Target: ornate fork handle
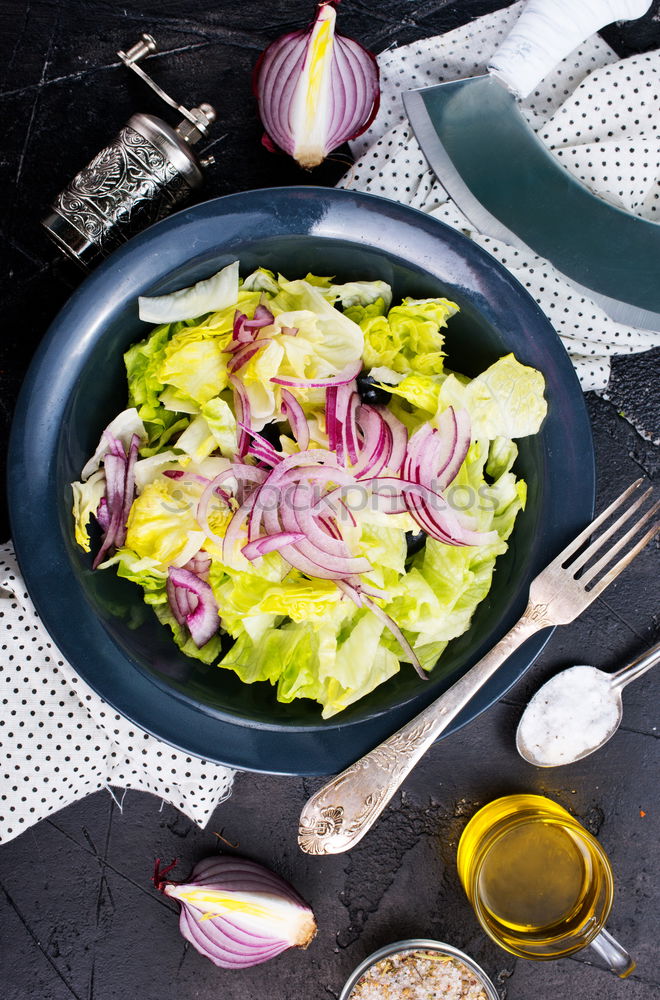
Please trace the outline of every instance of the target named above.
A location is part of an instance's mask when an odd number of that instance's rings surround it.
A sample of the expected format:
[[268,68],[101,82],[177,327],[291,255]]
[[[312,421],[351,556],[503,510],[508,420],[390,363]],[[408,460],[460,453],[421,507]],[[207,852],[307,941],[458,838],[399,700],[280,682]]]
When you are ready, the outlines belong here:
[[476,664],[447,691],[406,725],[374,749],[331,780],[310,798],[301,812],[298,840],[303,851],[316,855],[340,853],[353,847],[371,827],[400,785],[429,747],[514,650],[535,632],[556,623],[547,618],[547,605],[534,604],[530,602],[518,623]]

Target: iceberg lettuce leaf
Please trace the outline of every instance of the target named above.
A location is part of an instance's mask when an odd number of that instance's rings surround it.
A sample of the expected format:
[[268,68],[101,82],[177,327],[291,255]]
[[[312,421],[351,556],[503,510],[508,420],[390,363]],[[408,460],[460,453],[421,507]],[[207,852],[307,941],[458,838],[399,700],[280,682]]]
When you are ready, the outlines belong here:
[[215,337],[208,335],[204,328],[193,327],[181,331],[172,336],[164,350],[163,358],[157,369],[156,376],[163,385],[170,386],[177,390],[184,398],[200,405],[218,395],[228,384],[227,362],[228,356],[222,353],[223,344]]
[[222,455],[228,458],[234,458],[237,451],[237,421],[232,409],[226,401],[218,396],[206,402],[202,408],[202,415]]
[[545,380],[540,372],[517,361],[514,355],[510,354],[499,359],[485,371],[472,380],[461,380],[455,375],[448,377],[442,384],[440,394],[440,410],[452,405],[467,409],[471,418],[473,439],[518,438],[537,433],[547,412],[547,404],[544,396]]
[[151,323],[169,323],[221,310],[233,305],[237,302],[239,283],[239,262],[235,261],[207,279],[202,280],[191,286],[166,295],[151,297],[140,296],[138,300],[140,320]]

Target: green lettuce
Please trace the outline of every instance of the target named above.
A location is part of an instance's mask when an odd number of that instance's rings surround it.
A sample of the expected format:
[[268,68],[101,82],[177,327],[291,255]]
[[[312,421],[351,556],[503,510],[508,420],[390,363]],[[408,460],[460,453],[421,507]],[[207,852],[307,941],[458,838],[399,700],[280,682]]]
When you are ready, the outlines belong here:
[[[135,407],[146,428],[152,452],[168,441],[168,432],[175,433],[174,427],[186,426],[188,421],[175,412],[165,408],[159,398],[165,387],[159,376],[160,367],[163,362],[172,328],[180,324],[158,326],[149,337],[131,347],[124,355],[128,384],[128,393],[129,405]],[[149,450],[142,447],[141,454],[148,454]]]
[[443,358],[444,338],[440,330],[447,326],[447,319],[458,311],[458,306],[444,298],[418,300],[407,298],[401,304],[390,309],[386,316],[374,309],[373,305],[364,307],[357,305],[347,310],[346,314],[360,324],[364,335],[364,361],[367,368],[385,365],[399,373],[415,372],[426,375],[442,374],[443,370]]
[[353,624],[345,638],[339,640],[334,623],[316,630],[310,622],[287,622],[277,629],[268,629],[256,643],[246,634],[241,635],[218,665],[236,672],[243,682],[267,681],[276,686],[278,700],[285,703],[301,697],[313,699],[321,704],[323,718],[329,718],[368,693],[399,670],[398,656],[378,643],[384,626],[372,613],[355,609],[348,612]]
[[227,359],[222,350],[224,345],[214,333],[209,333],[204,327],[193,327],[181,331],[172,336],[163,350],[162,360],[158,366],[156,374],[159,382],[178,391],[182,398],[201,405],[219,394],[228,385]]
[[521,364],[510,354],[501,358],[474,379],[468,380],[451,374],[443,383],[440,390],[440,410],[452,406],[467,409],[470,415],[473,438],[518,438],[537,433],[547,412],[547,404],[544,397],[545,382],[542,374],[535,369]]
[[232,409],[227,401],[218,396],[207,401],[202,408],[202,414],[221,454],[226,457],[233,458],[237,451],[237,421]]

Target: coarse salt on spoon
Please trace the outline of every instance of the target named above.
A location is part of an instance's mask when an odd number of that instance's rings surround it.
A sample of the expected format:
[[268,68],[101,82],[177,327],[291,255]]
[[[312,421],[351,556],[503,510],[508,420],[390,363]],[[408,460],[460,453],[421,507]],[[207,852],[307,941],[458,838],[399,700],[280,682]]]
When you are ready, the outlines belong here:
[[622,689],[630,682],[640,677],[660,661],[660,642],[652,649],[613,674],[585,665],[568,668],[547,681],[532,699],[525,710],[517,728],[516,743],[518,751],[523,758],[536,766],[549,767],[567,764],[580,760],[602,747],[614,734],[620,725],[622,714]]

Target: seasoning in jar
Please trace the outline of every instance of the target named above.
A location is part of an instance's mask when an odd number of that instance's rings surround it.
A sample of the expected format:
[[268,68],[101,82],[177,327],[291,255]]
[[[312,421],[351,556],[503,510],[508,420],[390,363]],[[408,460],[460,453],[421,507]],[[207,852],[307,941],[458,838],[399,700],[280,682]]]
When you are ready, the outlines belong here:
[[488,1000],[488,994],[475,972],[457,958],[437,951],[411,950],[392,954],[377,961],[364,972],[349,994],[348,1000],[437,1000]]

